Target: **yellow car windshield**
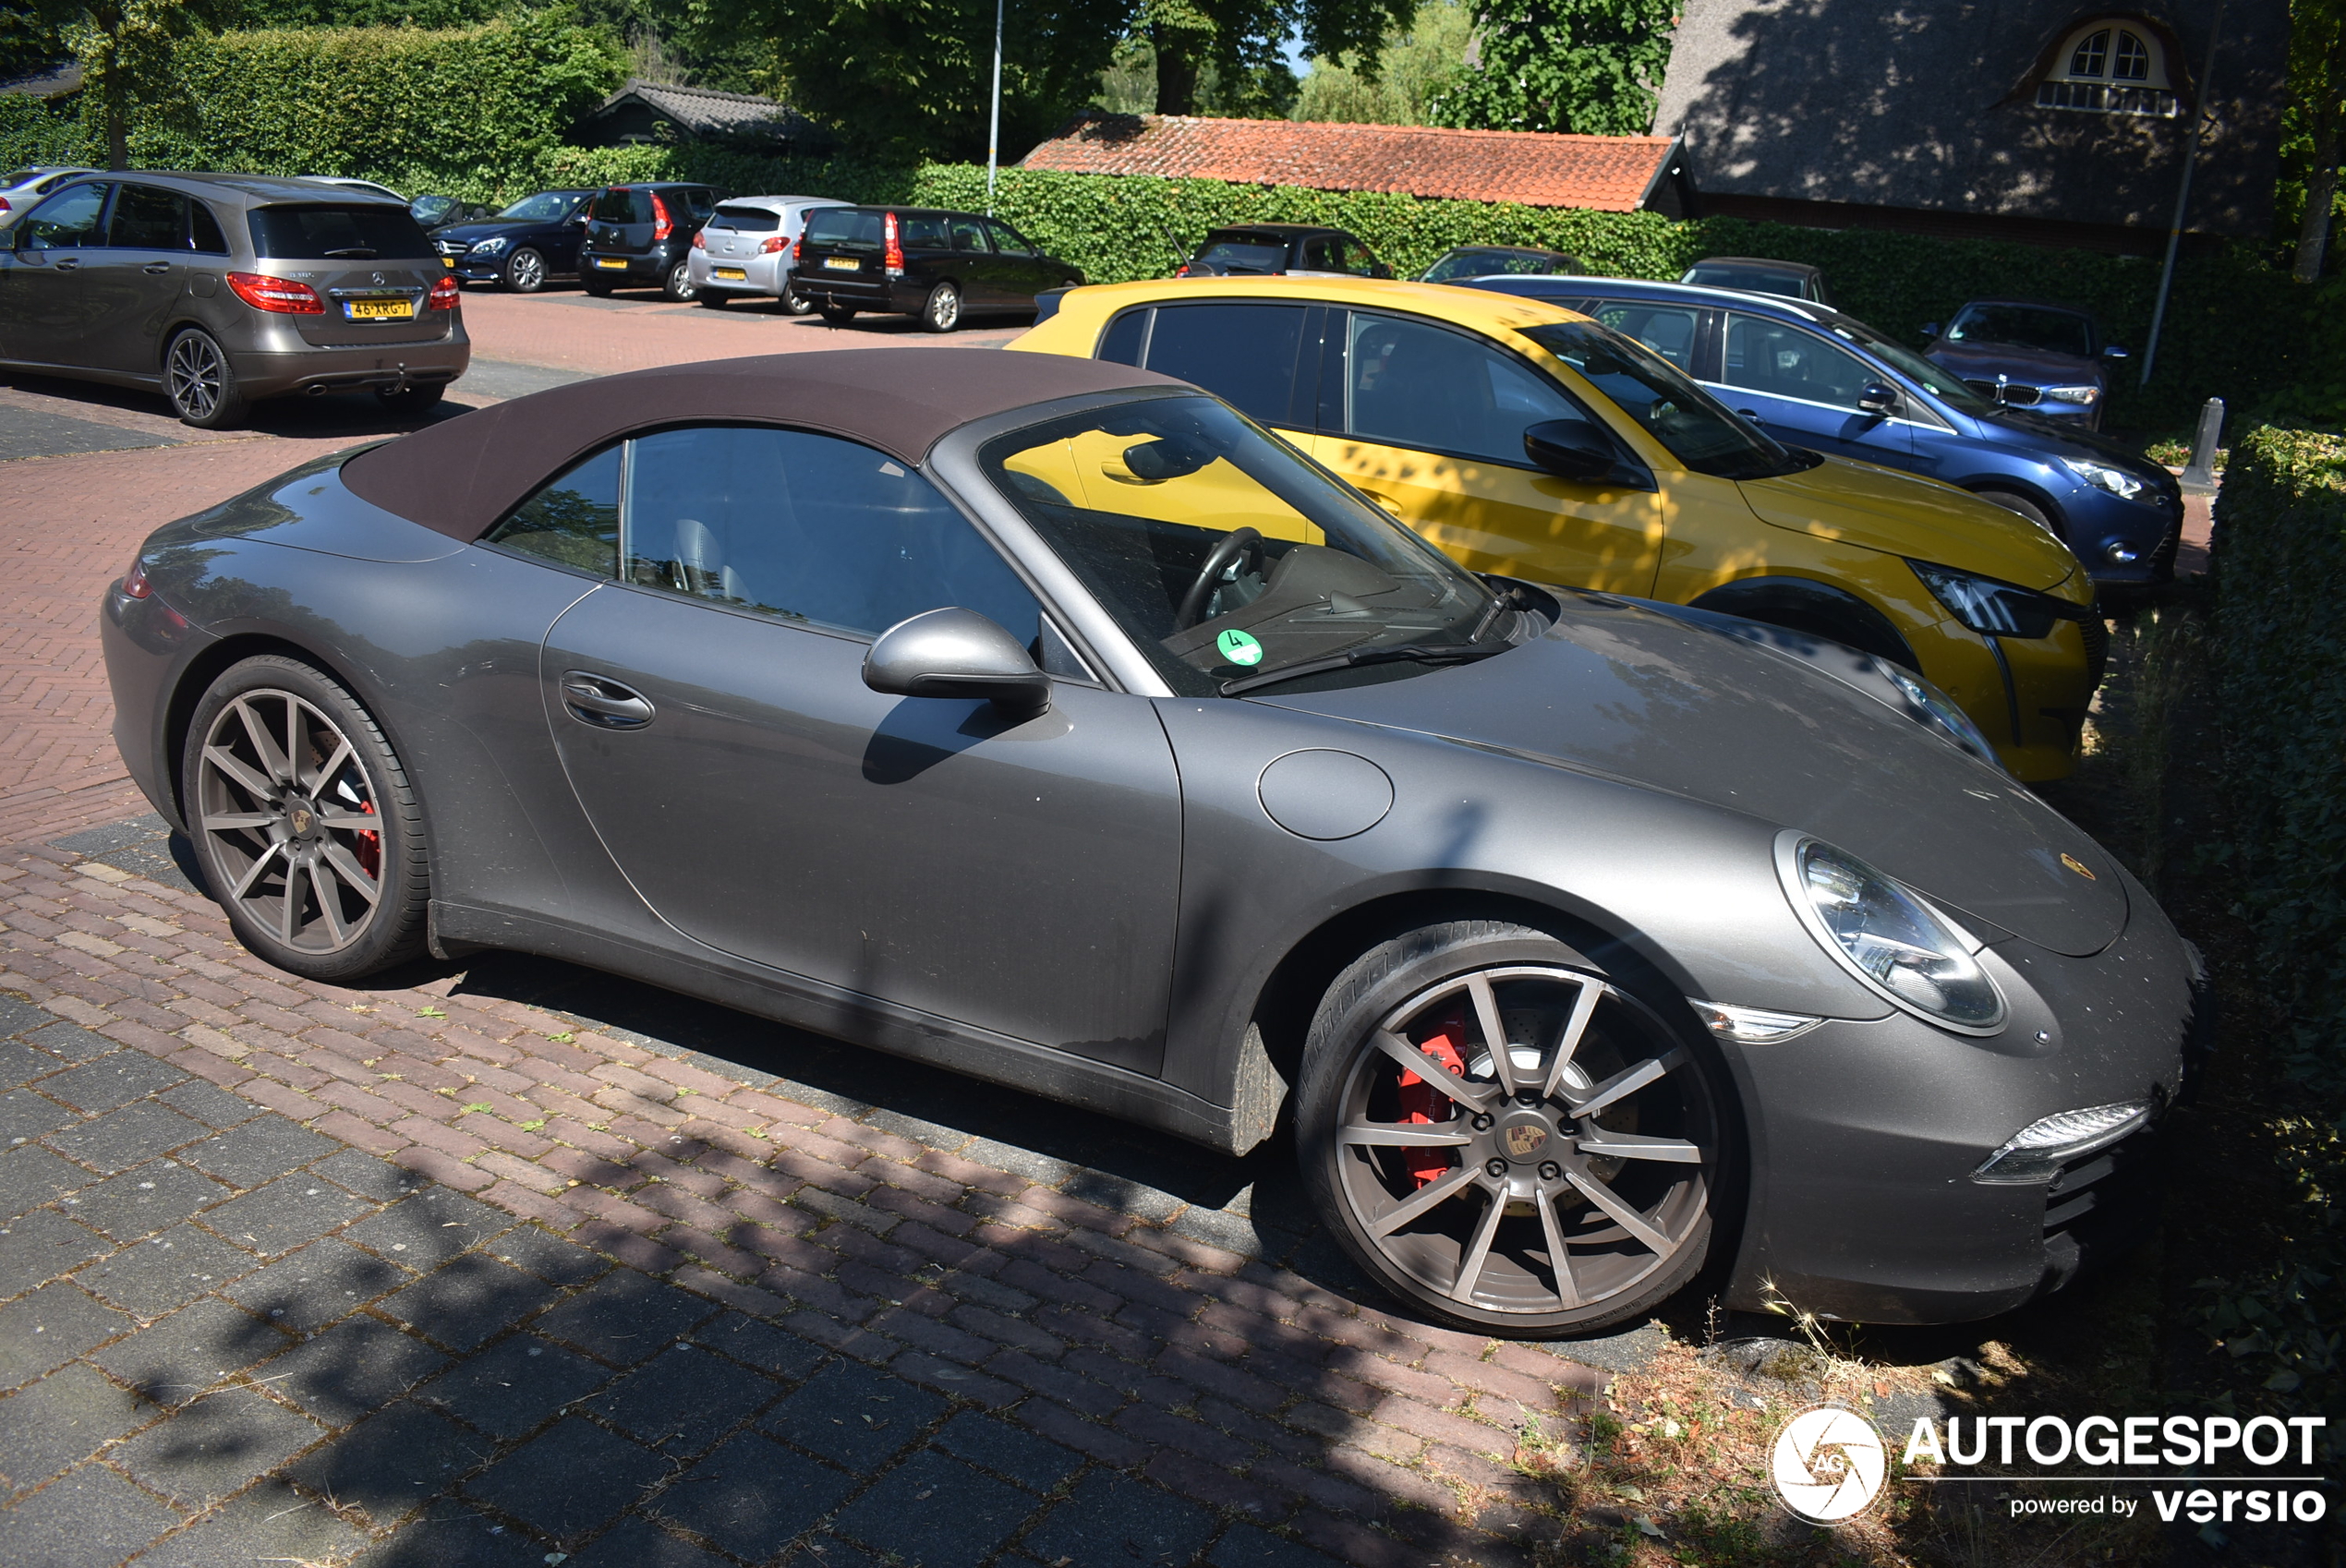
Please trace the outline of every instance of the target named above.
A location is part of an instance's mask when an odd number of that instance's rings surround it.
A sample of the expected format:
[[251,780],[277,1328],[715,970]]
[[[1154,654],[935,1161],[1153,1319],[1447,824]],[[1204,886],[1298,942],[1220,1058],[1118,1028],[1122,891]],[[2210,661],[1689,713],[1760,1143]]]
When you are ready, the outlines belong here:
[[[1479,641],[1500,618],[1492,590],[1288,446],[1218,402],[1195,396],[1135,401],[1042,424],[993,440],[981,452],[982,468],[1140,645],[1177,693],[1198,695],[1311,662],[1314,680],[1342,684],[1407,673],[1449,658],[1497,650]],[[1358,660],[1322,672],[1317,667],[1333,659]]]

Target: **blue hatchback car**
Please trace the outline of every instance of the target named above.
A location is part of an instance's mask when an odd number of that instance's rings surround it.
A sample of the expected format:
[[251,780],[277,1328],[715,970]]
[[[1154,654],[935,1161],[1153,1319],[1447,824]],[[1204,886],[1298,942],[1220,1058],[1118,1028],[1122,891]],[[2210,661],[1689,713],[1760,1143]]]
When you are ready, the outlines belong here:
[[1585,277],[1496,276],[1458,282],[1463,285],[1542,299],[1578,309],[1645,344],[1784,442],[1922,474],[1961,488],[2031,518],[2070,545],[2099,586],[2138,587],[2171,580],[2183,514],[2180,485],[2164,468],[2091,431],[1989,400],[1957,378],[1863,323],[1822,305],[1778,296],[1698,286]]

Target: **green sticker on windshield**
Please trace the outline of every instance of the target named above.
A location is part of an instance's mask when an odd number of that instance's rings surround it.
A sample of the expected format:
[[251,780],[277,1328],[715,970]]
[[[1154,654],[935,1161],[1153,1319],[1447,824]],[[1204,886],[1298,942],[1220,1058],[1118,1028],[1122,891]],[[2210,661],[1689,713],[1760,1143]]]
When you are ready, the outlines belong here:
[[1240,666],[1252,666],[1260,662],[1264,651],[1259,642],[1246,632],[1230,628],[1218,633],[1215,645],[1225,659]]

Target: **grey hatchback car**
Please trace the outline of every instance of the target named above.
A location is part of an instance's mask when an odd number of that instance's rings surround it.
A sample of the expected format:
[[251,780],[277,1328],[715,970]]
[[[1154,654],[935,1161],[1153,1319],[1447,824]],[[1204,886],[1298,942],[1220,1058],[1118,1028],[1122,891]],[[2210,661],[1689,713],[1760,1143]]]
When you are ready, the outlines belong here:
[[1699,1276],[1729,1301],[1898,1322],[1979,1318],[2061,1287],[2093,1255],[2123,1246],[2142,1212],[2149,1130],[2184,1080],[2196,966],[2149,894],[2060,814],[1918,714],[1729,618],[1469,573],[1286,442],[1183,382],[1103,360],[900,347],[672,366],[552,389],[306,466],[152,535],[103,599],[102,630],[128,771],[176,825],[247,948],[289,971],[345,983],[429,951],[504,947],[564,959],[1164,1129],[1238,1155],[1288,1122],[1319,1218],[1371,1276],[1424,1317],[1478,1333],[1554,1336],[1635,1320]]
[[163,392],[184,422],[204,428],[233,428],[260,398],[369,389],[392,410],[417,413],[436,404],[470,361],[455,283],[404,204],[298,179],[143,172],[87,177],[59,187],[8,230],[0,245],[0,366]]

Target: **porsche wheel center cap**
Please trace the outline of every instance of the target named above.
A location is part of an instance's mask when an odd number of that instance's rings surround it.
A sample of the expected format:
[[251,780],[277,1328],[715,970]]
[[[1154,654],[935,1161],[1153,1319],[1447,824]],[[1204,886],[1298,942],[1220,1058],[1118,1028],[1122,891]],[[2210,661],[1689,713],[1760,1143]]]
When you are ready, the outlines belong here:
[[1518,1162],[1538,1161],[1554,1138],[1554,1130],[1543,1118],[1531,1115],[1509,1119],[1498,1129],[1498,1144],[1507,1157]]
[[312,811],[301,806],[294,806],[289,814],[289,824],[294,834],[298,837],[307,837],[311,831],[316,821]]

